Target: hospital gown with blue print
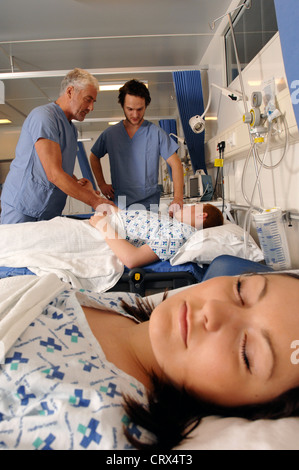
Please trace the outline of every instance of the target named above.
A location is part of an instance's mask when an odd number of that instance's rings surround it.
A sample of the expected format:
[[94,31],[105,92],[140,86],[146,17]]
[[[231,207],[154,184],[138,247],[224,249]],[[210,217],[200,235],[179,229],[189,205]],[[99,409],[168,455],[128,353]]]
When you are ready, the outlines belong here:
[[136,295],[115,293],[96,295],[87,291],[83,292],[71,289],[64,291],[53,300],[25,331],[6,355],[5,362],[0,368],[0,449],[57,450],[131,449],[122,429],[126,427],[134,436],[140,438],[144,431],[131,423],[122,406],[123,401],[122,394],[127,394],[140,401],[146,403],[144,386],[132,377],[128,375],[106,360],[105,355],[90,329],[80,304],[104,309],[111,309],[128,316],[120,306],[121,298],[132,304]]
[[142,210],[122,210],[120,214],[126,233],[126,238],[132,245],[139,247],[147,243],[161,261],[169,260],[178,250],[192,235],[197,230],[189,225],[181,223],[168,215]]

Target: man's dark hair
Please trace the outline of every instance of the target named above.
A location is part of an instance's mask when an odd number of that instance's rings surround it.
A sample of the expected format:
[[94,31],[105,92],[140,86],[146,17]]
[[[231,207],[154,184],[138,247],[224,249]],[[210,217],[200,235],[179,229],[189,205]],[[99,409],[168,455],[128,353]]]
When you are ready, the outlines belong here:
[[134,79],[131,80],[127,82],[120,88],[119,92],[118,101],[121,105],[123,108],[124,106],[125,97],[127,94],[131,95],[146,99],[145,100],[145,105],[146,107],[150,104],[151,100],[150,94],[145,84]]

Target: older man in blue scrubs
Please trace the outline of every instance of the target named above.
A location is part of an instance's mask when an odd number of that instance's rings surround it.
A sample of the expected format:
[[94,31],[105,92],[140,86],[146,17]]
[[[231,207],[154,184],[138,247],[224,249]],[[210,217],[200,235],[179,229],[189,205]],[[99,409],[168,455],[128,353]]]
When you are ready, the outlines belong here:
[[45,220],[61,215],[68,195],[77,199],[91,206],[95,209],[103,202],[108,203],[107,199],[100,197],[98,193],[94,191],[90,182],[84,178],[77,180],[73,173],[77,151],[77,131],[71,120],[83,121],[87,114],[92,110],[97,97],[98,83],[96,79],[86,71],[79,69],[75,69],[66,75],[62,82],[60,95],[56,102],[51,103],[35,108],[25,120],[16,149],[16,154],[5,181],[1,197],[1,223],[6,224]]
[[[180,209],[183,204],[183,170],[181,162],[177,154],[178,145],[159,127],[144,119],[145,111],[151,100],[147,87],[142,83],[135,80],[130,80],[119,90],[119,100],[125,115],[125,119],[117,124],[105,130],[99,137],[91,149],[90,162],[99,187],[103,195],[114,201],[121,208],[127,207],[137,204],[148,210],[154,210],[158,208],[160,200],[160,191],[158,187],[159,161],[161,155],[171,168],[174,188],[174,197],[171,205],[172,209],[176,204]],[[112,186],[106,183],[104,178],[100,160],[105,154],[109,155]]]

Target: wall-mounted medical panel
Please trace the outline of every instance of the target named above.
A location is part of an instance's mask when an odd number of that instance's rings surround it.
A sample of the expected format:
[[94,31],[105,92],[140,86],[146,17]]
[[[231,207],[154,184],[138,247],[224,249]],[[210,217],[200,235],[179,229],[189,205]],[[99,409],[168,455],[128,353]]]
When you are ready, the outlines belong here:
[[[258,55],[243,71],[243,78],[247,100],[248,109],[250,110],[252,93],[255,91],[263,92],[264,82],[273,79],[275,87],[275,98],[277,107],[284,118],[292,141],[299,140],[299,136],[296,119],[289,90],[286,79],[279,35],[278,32],[274,38],[270,41]],[[221,141],[226,141],[225,158],[230,159],[243,158],[250,149],[250,142],[248,125],[243,123],[244,107],[242,101],[234,104],[222,97],[218,109],[218,121],[215,123],[209,122],[208,126],[218,126],[218,132],[208,132],[214,136],[205,143],[205,150],[206,164],[209,166],[214,160],[217,154],[217,143]],[[281,119],[279,119],[276,126],[278,131],[277,135],[271,137],[271,149],[278,148],[284,146],[285,132],[284,126]],[[240,87],[238,77],[229,87],[238,90]],[[263,104],[260,111],[264,111]],[[265,144],[260,144],[262,149]],[[230,125],[225,125],[228,121]]]

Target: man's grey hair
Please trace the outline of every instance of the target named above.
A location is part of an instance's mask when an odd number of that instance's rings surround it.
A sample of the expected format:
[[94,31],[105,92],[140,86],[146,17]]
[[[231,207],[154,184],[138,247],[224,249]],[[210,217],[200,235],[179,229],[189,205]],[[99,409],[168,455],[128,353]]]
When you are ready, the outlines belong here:
[[99,85],[98,81],[95,77],[85,70],[79,68],[75,68],[75,69],[69,72],[64,78],[61,83],[60,95],[63,95],[69,86],[73,86],[78,89],[82,89],[89,85],[93,86],[98,90]]

